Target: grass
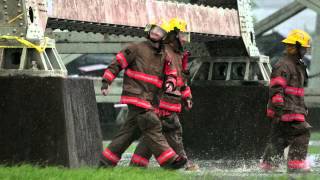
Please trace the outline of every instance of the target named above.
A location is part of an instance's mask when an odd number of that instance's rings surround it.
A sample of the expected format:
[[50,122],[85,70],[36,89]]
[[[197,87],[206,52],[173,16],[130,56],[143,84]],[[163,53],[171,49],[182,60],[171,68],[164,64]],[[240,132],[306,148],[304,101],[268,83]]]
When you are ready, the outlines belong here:
[[[59,179],[76,180],[96,179],[111,180],[148,180],[159,179],[164,180],[168,179],[172,180],[179,179],[199,179],[203,180],[220,179],[267,179],[265,180],[278,179],[282,180],[291,179],[306,179],[308,180],[319,179],[318,169],[314,169],[316,172],[305,175],[281,173],[272,173],[250,172],[250,173],[230,171],[222,172],[209,171],[203,170],[199,173],[192,172],[188,173],[183,173],[179,171],[170,171],[157,167],[153,167],[146,169],[127,167],[120,167],[109,169],[82,168],[78,169],[70,169],[59,167],[48,167],[44,168],[28,165],[21,165],[23,166],[10,167],[0,166],[0,180],[23,180],[27,179],[38,180],[44,180],[42,179],[51,180]],[[320,145],[311,145],[309,148],[309,154],[316,154],[320,155]],[[315,141],[320,141],[320,132],[312,132],[310,140]],[[137,143],[133,143],[125,153],[133,153]],[[109,142],[104,142],[104,147],[106,147]]]
[[3,180],[73,180],[135,180],[159,180],[157,179],[166,180],[173,180],[196,179],[206,180],[217,179],[231,179],[229,180],[238,179],[254,179],[273,180],[271,179],[284,180],[289,179],[314,180],[319,179],[319,175],[317,173],[301,174],[273,173],[261,173],[257,172],[253,173],[241,173],[229,172],[221,173],[223,172],[187,173],[182,173],[178,171],[172,171],[166,170],[159,168],[150,168],[146,169],[136,168],[121,167],[110,169],[97,169],[91,168],[71,169],[55,167],[48,167],[44,168],[36,167],[29,165],[24,165],[17,167],[8,167],[0,166],[0,179]]
[[23,180],[27,179],[38,180],[59,180],[63,179],[72,180],[84,180],[88,179],[93,180],[101,180],[99,179],[108,180],[142,180],[163,179],[167,179],[178,180],[187,178],[181,174],[175,171],[171,171],[158,168],[151,168],[147,169],[123,167],[107,169],[82,168],[80,169],[70,169],[54,167],[48,167],[44,168],[36,167],[29,165],[24,165],[17,167],[0,167],[0,180]]
[[[320,146],[316,145],[310,145],[308,149],[308,153],[311,154],[320,154]],[[311,134],[310,141],[320,141],[320,132],[312,132]]]
[[320,154],[320,146],[309,146],[308,151],[309,154]]
[[278,173],[259,173],[243,175],[239,174],[215,174],[209,173],[211,174],[205,174],[199,177],[194,178],[194,179],[209,180],[215,179],[232,180],[243,180],[241,179],[248,180],[257,180],[255,179],[262,180],[286,180],[290,179],[297,180],[317,180],[319,179],[319,175],[316,173],[298,174]]
[[310,140],[315,141],[320,141],[320,132],[312,132],[311,135]]

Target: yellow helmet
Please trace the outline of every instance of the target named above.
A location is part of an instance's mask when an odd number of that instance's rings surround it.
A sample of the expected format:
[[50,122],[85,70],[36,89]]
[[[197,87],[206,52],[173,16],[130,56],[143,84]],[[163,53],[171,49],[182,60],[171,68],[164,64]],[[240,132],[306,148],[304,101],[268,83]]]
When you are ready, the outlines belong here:
[[306,32],[302,30],[296,29],[297,30],[293,30],[289,33],[287,38],[282,41],[283,43],[288,44],[294,44],[294,45],[298,42],[300,43],[302,47],[308,48],[311,47],[311,36]]
[[171,18],[169,22],[170,26],[170,31],[172,31],[176,28],[183,32],[187,32],[187,22],[184,20],[177,18],[172,18],[172,20]]
[[171,31],[172,28],[171,27],[169,22],[163,19],[161,21],[160,27],[167,32],[167,33]]
[[164,30],[164,31],[168,33],[169,32],[170,32],[172,28],[170,27],[170,23],[164,19],[159,20],[161,21],[156,21],[154,20],[152,21],[148,24],[147,25],[145,29],[145,31],[149,31],[151,28],[152,27],[157,26]]

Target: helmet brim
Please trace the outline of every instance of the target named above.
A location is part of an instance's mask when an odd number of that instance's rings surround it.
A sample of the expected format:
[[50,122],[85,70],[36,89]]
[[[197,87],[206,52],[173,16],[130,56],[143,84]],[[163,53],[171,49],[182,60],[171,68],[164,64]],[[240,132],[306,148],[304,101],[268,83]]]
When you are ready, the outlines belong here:
[[[296,42],[294,42],[288,39],[284,39],[283,41],[282,39],[282,43],[287,44],[296,45]],[[300,45],[303,47],[308,48],[312,47],[309,45]]]

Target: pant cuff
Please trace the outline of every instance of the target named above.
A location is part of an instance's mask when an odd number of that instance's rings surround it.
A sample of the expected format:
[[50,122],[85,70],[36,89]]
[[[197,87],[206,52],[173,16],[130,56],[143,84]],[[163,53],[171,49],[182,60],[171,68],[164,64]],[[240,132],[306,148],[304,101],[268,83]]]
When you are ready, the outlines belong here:
[[109,161],[112,165],[117,165],[117,164],[120,160],[120,158],[114,153],[107,148],[102,152],[103,157]]
[[306,160],[289,160],[287,165],[288,167],[288,169],[310,169],[310,163]]
[[157,160],[160,165],[164,165],[165,164],[170,160],[177,155],[173,149],[171,148],[165,151],[159,156],[158,155]]
[[149,163],[149,160],[148,159],[136,154],[132,154],[134,155],[132,156],[130,164],[133,165],[143,167],[147,167]]

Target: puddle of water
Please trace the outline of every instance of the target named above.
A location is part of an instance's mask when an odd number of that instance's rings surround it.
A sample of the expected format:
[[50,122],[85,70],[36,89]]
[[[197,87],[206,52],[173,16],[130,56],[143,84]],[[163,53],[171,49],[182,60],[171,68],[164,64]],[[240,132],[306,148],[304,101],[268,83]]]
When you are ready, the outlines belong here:
[[320,146],[320,141],[309,141],[309,145],[312,146]]
[[[197,176],[204,176],[208,175],[228,177],[245,177],[252,176],[256,177],[263,176],[281,176],[287,174],[287,170],[285,160],[283,162],[277,170],[271,173],[268,173],[260,170],[258,166],[259,164],[259,160],[223,160],[225,159],[217,160],[198,160],[196,159],[192,161],[200,166],[200,170],[196,172],[186,172],[182,169],[181,172],[186,173],[191,173]],[[307,158],[311,166],[314,173],[320,173],[320,154],[309,154]],[[120,166],[128,166],[132,156],[132,152],[128,151],[123,154],[120,162],[119,163]],[[153,156],[150,162],[150,167],[159,167],[159,166]],[[310,145],[314,146],[319,144],[320,146],[320,141],[310,141]],[[136,143],[133,144],[136,145]]]

